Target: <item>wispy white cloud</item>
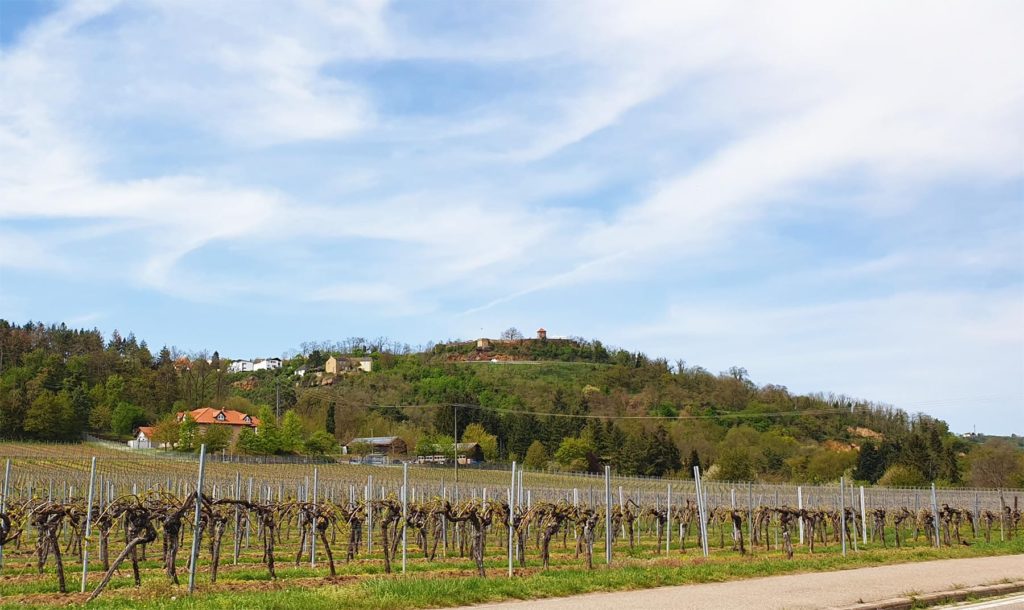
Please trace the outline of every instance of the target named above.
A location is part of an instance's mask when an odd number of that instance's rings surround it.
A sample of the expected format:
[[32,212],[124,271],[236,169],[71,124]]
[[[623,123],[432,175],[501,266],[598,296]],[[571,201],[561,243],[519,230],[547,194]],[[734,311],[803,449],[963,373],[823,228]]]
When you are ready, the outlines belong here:
[[[800,248],[831,263],[804,264],[776,282],[811,309],[770,307],[782,319],[756,319],[783,328],[796,318],[867,320],[937,303],[927,323],[959,325],[946,347],[983,345],[1010,314],[1022,277],[1020,216],[1005,193],[1024,180],[1020,128],[1024,121],[1024,73],[1010,63],[1024,51],[1018,28],[1024,9],[1007,2],[911,3],[853,2],[514,4],[502,15],[447,17],[443,3],[329,2],[313,0],[241,11],[235,3],[94,1],[70,3],[31,26],[0,58],[0,265],[12,275],[39,271],[57,278],[103,278],[153,294],[206,303],[361,309],[392,320],[423,315],[439,328],[474,326],[528,304],[545,312],[551,296],[590,289],[619,304],[626,279],[645,293],[646,315],[683,282],[710,288],[727,272],[769,277]],[[861,223],[878,239],[866,250],[831,243],[829,235],[795,235],[785,227],[818,215],[832,232]],[[964,183],[984,194],[970,200],[970,219],[941,191]],[[857,339],[826,329],[851,362],[869,360]],[[814,285],[855,286],[870,293],[851,301],[850,290],[814,300]],[[728,337],[729,329],[713,316],[705,327]],[[991,292],[1003,309],[980,306]],[[710,300],[691,315],[722,309]],[[975,220],[990,215],[996,228]]]
[[[963,430],[971,415],[956,410],[971,408],[977,400],[986,404],[985,429],[992,429],[992,421],[1014,421],[1024,387],[1020,371],[1024,361],[1024,298],[1016,291],[995,291],[983,295],[961,292],[902,292],[883,297],[842,300],[813,305],[776,305],[757,303],[745,306],[725,306],[720,302],[692,301],[673,304],[662,318],[651,323],[629,325],[616,332],[615,340],[640,342],[656,353],[681,358],[719,371],[741,363],[758,382],[799,377],[793,388],[798,391],[832,391],[860,397],[882,399],[913,410],[920,409],[956,421]],[[944,396],[944,402],[927,409],[924,400]],[[1003,402],[990,405],[995,395]]]

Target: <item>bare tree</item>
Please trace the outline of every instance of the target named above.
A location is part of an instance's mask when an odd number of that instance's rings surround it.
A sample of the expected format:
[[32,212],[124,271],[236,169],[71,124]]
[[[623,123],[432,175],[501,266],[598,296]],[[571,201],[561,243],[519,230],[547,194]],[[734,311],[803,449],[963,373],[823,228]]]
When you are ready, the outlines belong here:
[[524,337],[522,333],[515,327],[510,327],[501,333],[500,338],[507,341],[513,341],[522,340]]

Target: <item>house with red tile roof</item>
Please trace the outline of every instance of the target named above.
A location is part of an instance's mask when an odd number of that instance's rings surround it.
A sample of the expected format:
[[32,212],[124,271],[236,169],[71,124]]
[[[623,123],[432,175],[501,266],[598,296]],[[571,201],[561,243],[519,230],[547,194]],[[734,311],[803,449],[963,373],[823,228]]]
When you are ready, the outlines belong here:
[[180,412],[176,414],[178,422],[184,421],[185,416],[189,415],[198,424],[198,428],[203,431],[210,426],[229,426],[232,432],[232,445],[236,442],[242,430],[246,428],[258,429],[260,422],[258,418],[238,411],[205,407],[185,412]]

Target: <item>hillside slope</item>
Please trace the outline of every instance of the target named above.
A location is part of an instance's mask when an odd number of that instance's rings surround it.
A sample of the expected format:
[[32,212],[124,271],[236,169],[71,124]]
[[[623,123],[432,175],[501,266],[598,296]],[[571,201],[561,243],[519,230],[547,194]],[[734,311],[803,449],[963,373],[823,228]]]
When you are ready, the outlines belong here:
[[[862,480],[910,485],[933,481],[993,486],[1019,484],[1024,468],[1017,446],[993,439],[982,446],[951,434],[943,421],[841,396],[793,395],[783,385],[755,385],[739,366],[719,374],[580,339],[445,343],[417,353],[356,340],[333,346],[312,347],[275,370],[232,373],[218,353],[179,355],[165,347],[155,355],[132,335],[105,338],[98,332],[32,324],[19,327],[0,320],[0,343],[6,356],[0,378],[0,438],[54,440],[76,438],[85,428],[100,434],[130,434],[137,425],[148,423],[177,435],[170,413],[199,406],[214,406],[261,414],[266,433],[230,449],[248,452],[330,451],[330,433],[342,442],[364,435],[397,435],[414,451],[451,445],[456,429],[460,442],[479,441],[488,460],[516,459],[534,468],[593,470],[608,462],[623,474],[658,475],[688,471],[697,463],[721,479],[830,481],[845,473]],[[372,372],[346,365],[325,370],[329,356],[343,364],[347,359],[334,348],[372,359]],[[280,423],[268,407],[279,405],[283,413]]]

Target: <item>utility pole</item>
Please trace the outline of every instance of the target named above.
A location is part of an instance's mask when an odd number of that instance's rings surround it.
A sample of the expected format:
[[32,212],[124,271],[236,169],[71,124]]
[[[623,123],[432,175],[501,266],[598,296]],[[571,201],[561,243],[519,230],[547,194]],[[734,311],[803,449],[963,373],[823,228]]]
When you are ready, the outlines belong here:
[[458,441],[457,405],[453,405],[454,413],[454,440],[453,444],[455,468],[455,483],[459,483],[458,472],[458,448],[457,450]]

